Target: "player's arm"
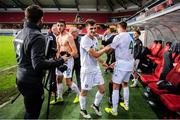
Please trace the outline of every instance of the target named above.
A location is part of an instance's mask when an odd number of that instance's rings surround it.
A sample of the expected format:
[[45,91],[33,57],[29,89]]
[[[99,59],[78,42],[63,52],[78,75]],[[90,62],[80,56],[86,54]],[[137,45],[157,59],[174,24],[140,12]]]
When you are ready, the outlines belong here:
[[90,48],[88,51],[89,55],[95,58],[97,58],[101,56],[105,51],[106,53],[105,49],[102,49],[98,51],[93,50],[95,49]]
[[99,58],[97,59],[100,64],[102,64],[102,66],[107,67],[108,67],[107,63],[101,59]]
[[110,44],[103,48],[104,50],[105,48],[106,53],[110,53],[114,50],[112,49],[117,49],[115,48],[119,45],[119,41],[120,41],[118,37],[116,36],[115,36],[111,44]]
[[69,44],[71,48],[72,51],[69,53],[72,57],[76,57],[78,54],[77,50],[74,40],[75,39],[71,36],[69,36],[68,41],[69,39]]
[[57,50],[56,57],[59,58],[60,56],[60,45],[58,41],[58,36],[56,41],[57,45]]

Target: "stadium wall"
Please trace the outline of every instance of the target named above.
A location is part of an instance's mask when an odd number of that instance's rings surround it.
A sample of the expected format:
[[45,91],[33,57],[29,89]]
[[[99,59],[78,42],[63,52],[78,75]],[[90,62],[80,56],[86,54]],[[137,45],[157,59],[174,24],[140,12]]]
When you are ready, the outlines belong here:
[[[123,16],[129,16],[135,13],[136,12],[123,12],[121,13],[79,13],[78,16],[79,14],[82,18],[82,22],[83,22],[87,19],[90,18],[95,19],[97,23],[106,23],[108,19],[108,18],[112,17]],[[63,19],[68,23],[73,23],[75,18],[77,15],[77,13],[65,13],[57,12],[55,13],[48,12],[44,13],[44,22],[47,23],[54,23],[58,21],[59,19]],[[0,12],[0,23],[22,23],[24,18],[24,13],[22,12]]]

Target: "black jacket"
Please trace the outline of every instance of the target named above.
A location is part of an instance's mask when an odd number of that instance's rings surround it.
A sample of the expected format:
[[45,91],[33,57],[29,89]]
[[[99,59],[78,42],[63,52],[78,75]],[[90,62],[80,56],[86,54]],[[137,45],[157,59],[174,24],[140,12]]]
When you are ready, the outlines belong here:
[[44,69],[48,69],[52,67],[57,67],[63,64],[64,62],[64,60],[63,59],[53,60],[49,60],[45,59],[45,53],[46,43],[44,35],[41,33],[40,29],[36,24],[29,22],[25,22],[24,27],[18,34],[14,40],[14,45],[16,53],[17,65],[17,82],[19,81],[27,83],[41,83],[43,78],[43,71]]
[[[113,34],[112,36],[111,34],[111,37],[105,41],[101,43],[105,46],[106,46],[112,43],[114,38],[117,34]],[[115,58],[115,50],[114,50],[110,53],[108,54],[112,54],[111,59],[110,57],[111,63],[114,63],[116,61]]]
[[142,42],[140,39],[136,39],[138,40],[134,40],[134,59],[140,59],[141,52],[142,50],[142,45],[143,47]]
[[80,42],[81,38],[78,36],[75,40],[75,44],[77,49],[78,55],[78,57],[75,57],[74,60],[74,65],[80,67]]

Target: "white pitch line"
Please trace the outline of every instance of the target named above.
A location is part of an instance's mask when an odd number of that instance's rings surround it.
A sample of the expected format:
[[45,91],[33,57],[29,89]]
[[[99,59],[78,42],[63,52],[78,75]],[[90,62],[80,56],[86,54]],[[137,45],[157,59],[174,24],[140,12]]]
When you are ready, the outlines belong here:
[[13,65],[15,66],[8,67],[2,70],[0,70],[0,72],[6,71],[13,68],[17,66],[18,65]]
[[10,100],[6,102],[1,105],[0,104],[0,108],[2,108],[11,102],[11,100]]

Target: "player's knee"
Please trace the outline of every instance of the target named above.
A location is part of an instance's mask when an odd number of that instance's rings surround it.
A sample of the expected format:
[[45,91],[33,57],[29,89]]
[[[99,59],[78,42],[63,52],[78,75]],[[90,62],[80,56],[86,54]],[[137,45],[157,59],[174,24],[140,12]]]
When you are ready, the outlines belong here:
[[63,77],[64,76],[57,76],[56,79],[57,83],[62,83]]
[[67,78],[66,79],[66,85],[69,87],[71,87],[72,83],[71,79]]
[[102,94],[106,93],[105,92],[105,89],[98,91]]
[[123,87],[127,87],[128,85],[128,83],[127,82],[123,82],[122,86],[123,84]]
[[83,90],[82,89],[80,95],[83,96],[87,96],[87,91]]
[[105,93],[105,87],[101,87],[99,90],[100,93],[103,94]]

